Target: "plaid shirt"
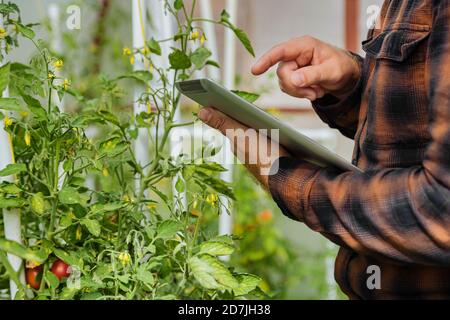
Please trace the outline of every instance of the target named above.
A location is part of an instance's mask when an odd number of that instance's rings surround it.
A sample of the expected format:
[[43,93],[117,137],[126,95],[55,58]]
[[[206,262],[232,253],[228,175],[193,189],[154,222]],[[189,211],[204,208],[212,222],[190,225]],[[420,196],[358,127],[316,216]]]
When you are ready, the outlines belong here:
[[[361,80],[349,97],[342,101],[328,95],[313,104],[321,119],[355,141],[353,162],[369,174],[339,173],[332,169],[325,169],[291,158],[286,157],[278,159],[280,171],[269,178],[270,190],[275,200],[286,215],[307,225],[341,247],[335,264],[335,277],[341,288],[350,298],[361,299],[424,298],[450,298],[450,0],[391,0],[385,2],[381,11],[379,27],[370,31],[368,40],[362,43],[367,58],[354,55],[361,65]],[[371,273],[367,268],[373,264],[381,268],[381,290],[370,290],[366,283]]]

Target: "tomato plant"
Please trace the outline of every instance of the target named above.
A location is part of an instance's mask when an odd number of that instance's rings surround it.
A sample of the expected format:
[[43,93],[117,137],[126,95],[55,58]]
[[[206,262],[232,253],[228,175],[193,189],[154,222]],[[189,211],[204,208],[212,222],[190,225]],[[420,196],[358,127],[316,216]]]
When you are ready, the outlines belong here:
[[[57,299],[206,299],[263,296],[258,276],[235,271],[218,258],[232,254],[237,244],[232,236],[217,236],[205,230],[203,212],[219,212],[221,204],[218,195],[235,199],[231,186],[216,176],[225,168],[200,156],[187,160],[180,156],[172,156],[167,147],[170,134],[174,128],[193,124],[175,122],[175,115],[181,98],[175,89],[175,81],[187,79],[207,65],[218,65],[210,59],[211,53],[206,44],[204,31],[194,24],[202,20],[194,16],[195,10],[180,0],[164,2],[166,13],[175,17],[178,27],[171,39],[176,45],[167,56],[162,56],[161,43],[167,39],[148,38],[143,48],[124,48],[123,53],[130,63],[140,58],[149,68],[114,76],[96,75],[99,91],[83,92],[71,84],[77,80],[63,77],[65,60],[53,53],[45,42],[37,40],[32,25],[22,24],[19,7],[12,3],[0,5],[4,23],[0,41],[7,51],[18,44],[17,37],[23,37],[35,45],[36,51],[29,64],[10,62],[0,67],[0,92],[8,87],[10,97],[0,99],[1,119],[11,138],[16,162],[0,169],[0,177],[15,175],[15,183],[1,182],[0,187],[0,208],[16,208],[21,214],[23,245],[0,237],[0,258],[5,274],[20,287],[16,298]],[[137,115],[116,107],[127,97],[121,87],[131,80],[142,86],[142,94],[136,101],[150,107]],[[40,269],[27,269],[29,289],[20,282],[17,275],[8,264],[5,253],[15,254]],[[150,134],[149,163],[139,163],[133,145],[140,131],[151,132],[154,127],[157,134]],[[210,22],[232,29],[249,53],[254,54],[251,44],[245,33],[230,22],[229,15],[224,11],[219,20]],[[74,110],[60,110],[57,101],[64,98],[73,99]],[[187,204],[171,192],[172,181],[178,192],[186,192]],[[156,56],[169,63],[170,69],[157,64]],[[89,128],[96,128],[101,134],[93,136],[88,133]],[[32,278],[36,270],[41,271],[41,279]],[[70,276],[66,268],[69,264],[71,268]]]

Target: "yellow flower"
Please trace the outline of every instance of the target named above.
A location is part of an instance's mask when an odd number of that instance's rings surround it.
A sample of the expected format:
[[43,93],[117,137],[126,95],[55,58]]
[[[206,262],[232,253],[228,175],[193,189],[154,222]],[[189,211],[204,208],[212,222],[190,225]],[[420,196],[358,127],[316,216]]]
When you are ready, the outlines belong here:
[[24,138],[25,143],[28,147],[29,146],[31,145],[31,137],[29,131],[26,131]]
[[51,71],[49,72],[48,73],[48,78],[49,80],[53,80],[55,78],[55,74]]
[[27,260],[26,263],[26,268],[28,268],[32,269],[37,267],[41,265],[41,263],[35,261],[29,260]]
[[150,53],[150,49],[148,47],[144,47],[141,51],[142,55],[146,56]]
[[130,64],[133,65],[135,64],[135,58],[136,57],[132,56],[130,58]]
[[203,45],[206,41],[206,39],[205,34],[202,34],[200,41],[201,45]]
[[131,199],[130,198],[126,193],[123,197],[123,201],[127,203],[131,202]]
[[63,83],[63,87],[66,91],[67,90],[69,89],[71,85],[71,81],[67,79],[64,79]]
[[4,121],[4,125],[5,127],[6,128],[12,125],[13,124],[13,120],[12,119],[7,116],[9,115],[5,115]]
[[131,257],[129,253],[127,252],[121,252],[118,257],[119,260],[123,266],[124,266],[130,263],[131,259]]
[[102,173],[104,177],[108,177],[109,176],[109,172],[107,168],[105,168],[107,167],[103,168]]
[[75,236],[76,238],[76,240],[81,240],[82,234],[82,229],[80,225],[78,225]]
[[7,34],[6,30],[2,27],[0,27],[0,38],[5,38],[6,34]]
[[57,60],[53,63],[54,68],[58,70],[62,68],[64,64],[63,60],[59,59]]
[[195,31],[191,32],[191,40],[196,41],[200,36],[198,31]]
[[26,111],[21,111],[20,114],[23,118],[26,118],[27,117],[29,113]]
[[127,47],[124,47],[123,50],[123,55],[126,56],[130,56],[132,53],[131,49]]
[[207,203],[214,206],[218,200],[218,196],[215,194],[212,193],[207,196],[206,201]]

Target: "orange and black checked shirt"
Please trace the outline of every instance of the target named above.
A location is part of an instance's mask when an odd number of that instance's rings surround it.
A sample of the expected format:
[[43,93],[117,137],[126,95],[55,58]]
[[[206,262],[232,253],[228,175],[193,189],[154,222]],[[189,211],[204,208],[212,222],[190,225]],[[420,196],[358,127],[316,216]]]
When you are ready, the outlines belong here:
[[[278,205],[287,216],[302,222],[340,246],[335,268],[335,277],[344,292],[351,298],[359,299],[432,298],[450,298],[450,0],[391,0],[385,2],[381,11],[379,27],[372,30],[362,46],[367,55],[364,59],[355,55],[361,66],[361,78],[353,93],[342,102],[329,95],[313,104],[321,119],[355,141],[353,162],[369,174],[343,173],[321,168],[289,157],[279,158],[279,172],[269,178],[270,190]],[[375,264],[381,268],[381,290],[370,290],[366,283],[369,275],[366,268]]]

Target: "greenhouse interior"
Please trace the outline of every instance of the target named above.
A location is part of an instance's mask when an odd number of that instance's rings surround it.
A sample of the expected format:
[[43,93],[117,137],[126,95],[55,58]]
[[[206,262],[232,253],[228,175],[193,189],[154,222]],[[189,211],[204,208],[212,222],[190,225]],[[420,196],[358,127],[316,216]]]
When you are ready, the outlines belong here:
[[[352,161],[355,142],[328,124],[317,114],[312,102],[326,93],[314,84],[309,89],[315,96],[292,96],[281,79],[283,68],[266,68],[256,76],[255,68],[258,58],[271,60],[267,52],[285,54],[276,61],[287,68],[289,50],[276,44],[315,39],[362,57],[367,54],[362,45],[382,9],[383,0],[72,0],[2,0],[0,6],[0,37],[1,49],[0,88],[3,93],[0,106],[0,300],[349,300],[335,279],[335,260],[341,243],[282,212],[292,204],[275,198],[293,185],[288,180],[274,196],[274,178],[269,177],[269,187],[253,176],[251,167],[236,159],[230,141],[224,138],[219,127],[230,119],[250,126],[260,113],[281,121],[311,144],[321,148],[349,167],[359,170]],[[215,125],[207,125],[202,107],[220,107],[195,100],[220,101],[241,103],[258,111],[231,118],[218,118]],[[206,97],[205,82],[194,81],[207,78],[226,98]],[[379,50],[404,43],[421,31],[417,28],[413,32],[400,35]],[[300,207],[303,200],[289,199]],[[298,58],[294,68],[302,68]]]

